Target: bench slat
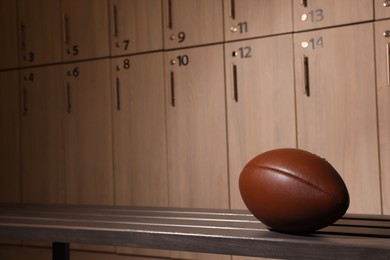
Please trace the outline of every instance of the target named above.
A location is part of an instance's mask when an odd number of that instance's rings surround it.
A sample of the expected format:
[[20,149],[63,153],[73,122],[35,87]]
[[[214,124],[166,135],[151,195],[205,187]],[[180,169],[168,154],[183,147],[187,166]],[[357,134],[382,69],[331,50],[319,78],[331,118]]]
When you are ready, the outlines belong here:
[[383,217],[367,216],[367,220],[362,215],[347,215],[331,226],[310,234],[300,236],[270,231],[247,211],[236,210],[185,209],[100,206],[40,205],[0,205],[0,239],[31,240],[44,240],[62,243],[80,243],[101,245],[143,247],[159,249],[266,257],[273,258],[306,259],[314,258],[321,259],[355,258],[367,256],[378,259],[390,259],[390,238],[389,217]]

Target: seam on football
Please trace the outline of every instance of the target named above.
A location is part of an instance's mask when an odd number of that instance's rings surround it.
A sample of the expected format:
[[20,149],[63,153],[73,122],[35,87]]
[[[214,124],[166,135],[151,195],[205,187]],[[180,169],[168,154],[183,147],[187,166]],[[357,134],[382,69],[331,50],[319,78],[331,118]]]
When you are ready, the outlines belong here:
[[337,200],[334,196],[334,195],[329,192],[310,182],[304,179],[298,177],[286,171],[285,171],[275,168],[265,166],[249,165],[246,167],[251,167],[256,168],[270,170],[275,171],[284,175],[286,175],[302,182],[303,182],[317,190],[321,191],[322,192],[332,198]]

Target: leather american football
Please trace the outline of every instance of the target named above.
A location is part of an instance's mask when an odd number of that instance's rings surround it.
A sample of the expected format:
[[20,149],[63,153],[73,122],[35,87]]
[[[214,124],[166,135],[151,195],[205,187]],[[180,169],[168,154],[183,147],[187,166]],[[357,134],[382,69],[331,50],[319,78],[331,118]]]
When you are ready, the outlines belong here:
[[344,215],[349,206],[349,196],[347,188],[340,175],[331,164],[324,159],[307,151],[289,148],[268,151],[253,158],[244,168],[240,175],[239,182],[239,188],[243,201],[254,216],[271,229],[289,233],[307,233],[323,228],[331,224]]

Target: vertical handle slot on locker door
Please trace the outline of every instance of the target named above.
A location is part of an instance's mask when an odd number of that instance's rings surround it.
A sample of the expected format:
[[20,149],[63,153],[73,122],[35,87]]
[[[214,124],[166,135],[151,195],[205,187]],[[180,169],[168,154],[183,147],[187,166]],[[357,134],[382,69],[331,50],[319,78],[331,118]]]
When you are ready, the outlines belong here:
[[390,87],[390,43],[386,43],[386,74],[387,82],[387,86]]
[[118,24],[118,9],[116,4],[113,5],[113,9],[114,25],[114,35],[117,39],[119,35]]
[[309,67],[309,58],[305,55],[304,54],[302,58],[303,62],[304,86],[304,91],[307,97],[310,97],[310,84]]
[[303,7],[307,7],[307,0],[301,0],[301,4]]
[[233,98],[235,102],[238,102],[238,87],[237,70],[237,65],[233,64],[232,67],[233,84]]
[[172,0],[168,0],[168,28],[172,30],[173,28],[173,11]]
[[172,70],[170,73],[170,85],[171,99],[171,103],[172,107],[175,107],[175,88],[174,73]]
[[119,112],[121,110],[121,106],[120,91],[120,80],[117,76],[116,79],[116,107]]
[[26,48],[26,27],[24,23],[21,23],[20,26],[20,46],[22,50],[25,50]]
[[66,93],[67,107],[67,111],[70,115],[72,107],[71,96],[71,87],[69,83],[70,82],[66,82]]
[[71,43],[70,42],[70,24],[69,26],[70,21],[69,16],[66,14],[64,14],[63,16],[64,26],[63,24],[64,28],[64,42],[67,44]]
[[229,16],[234,20],[236,18],[235,1],[236,0],[230,0],[229,7]]
[[27,116],[28,110],[28,92],[26,88],[24,86],[22,89],[22,106],[23,116]]

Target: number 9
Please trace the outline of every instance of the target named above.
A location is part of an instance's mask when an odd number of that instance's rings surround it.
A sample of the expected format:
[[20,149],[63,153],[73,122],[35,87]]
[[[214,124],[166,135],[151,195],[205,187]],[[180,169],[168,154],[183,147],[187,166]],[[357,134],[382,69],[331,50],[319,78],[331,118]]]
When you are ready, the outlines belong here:
[[184,41],[186,37],[185,33],[184,32],[180,32],[178,33],[179,43],[184,42]]

